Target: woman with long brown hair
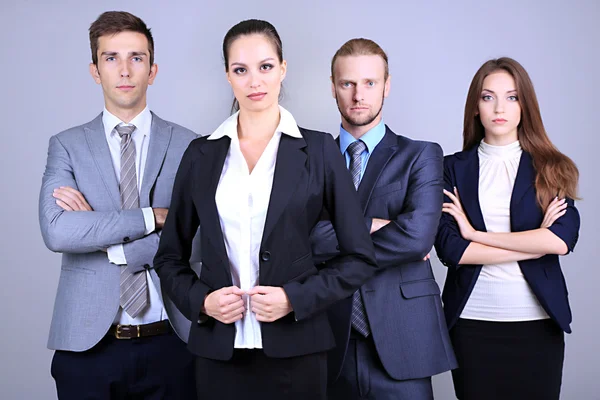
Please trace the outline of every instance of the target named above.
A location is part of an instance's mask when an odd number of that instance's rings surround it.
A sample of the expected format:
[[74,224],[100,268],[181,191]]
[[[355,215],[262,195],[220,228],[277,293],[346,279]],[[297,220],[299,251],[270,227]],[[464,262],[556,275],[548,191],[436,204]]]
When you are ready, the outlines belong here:
[[571,314],[566,286],[558,256],[572,252],[578,238],[580,219],[573,200],[577,198],[578,170],[572,160],[563,154],[552,144],[545,131],[533,85],[525,69],[512,58],[500,58],[485,62],[473,77],[466,101],[462,151],[445,158],[445,201],[435,246],[439,258],[448,269],[443,295],[446,316],[459,366],[452,374],[458,399],[546,399],[559,399],[564,355],[564,332],[570,333]]

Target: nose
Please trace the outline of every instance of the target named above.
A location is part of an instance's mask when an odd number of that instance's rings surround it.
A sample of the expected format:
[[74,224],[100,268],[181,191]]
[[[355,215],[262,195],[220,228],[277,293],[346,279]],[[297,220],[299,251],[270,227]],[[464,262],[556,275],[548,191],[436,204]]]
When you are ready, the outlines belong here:
[[121,72],[120,73],[121,77],[129,77],[130,74],[129,69],[129,65],[127,61],[123,62],[121,62],[120,69]]
[[364,97],[361,90],[357,87],[354,92],[353,99],[355,102],[359,103],[364,100]]
[[495,113],[499,114],[504,112],[504,101],[500,99],[496,101],[495,106]]
[[259,76],[258,78],[257,74],[251,74],[250,81],[250,88],[255,89],[259,88],[261,86]]

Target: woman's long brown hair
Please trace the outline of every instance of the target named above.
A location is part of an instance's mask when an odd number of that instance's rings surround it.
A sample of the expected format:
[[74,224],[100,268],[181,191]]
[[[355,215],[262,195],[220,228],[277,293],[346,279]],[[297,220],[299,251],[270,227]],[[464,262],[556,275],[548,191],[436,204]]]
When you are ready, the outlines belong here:
[[490,60],[483,64],[475,75],[471,83],[467,97],[465,108],[463,138],[463,150],[469,149],[479,144],[486,134],[478,113],[478,106],[485,78],[494,72],[505,71],[511,75],[515,81],[518,99],[521,109],[521,118],[518,128],[518,137],[522,149],[531,155],[536,172],[535,187],[537,194],[537,200],[542,210],[546,209],[555,196],[577,199],[577,189],[579,174],[578,170],[574,162],[555,147],[550,140],[545,130],[542,120],[538,102],[531,79],[525,69],[516,61],[507,57]]

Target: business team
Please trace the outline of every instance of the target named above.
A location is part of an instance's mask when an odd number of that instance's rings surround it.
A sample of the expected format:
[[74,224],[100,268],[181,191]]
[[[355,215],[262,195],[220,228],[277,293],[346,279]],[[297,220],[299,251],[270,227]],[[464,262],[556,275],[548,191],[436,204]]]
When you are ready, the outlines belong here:
[[[395,134],[383,121],[383,105],[392,88],[387,54],[371,39],[351,39],[336,52],[331,63],[331,90],[341,115],[340,137],[299,127],[292,113],[279,105],[280,87],[288,72],[281,38],[273,25],[263,20],[245,20],[230,28],[223,41],[224,70],[235,97],[234,113],[211,134],[200,138],[187,129],[160,118],[148,109],[145,93],[158,74],[151,31],[141,19],[127,12],[105,12],[90,26],[91,76],[103,89],[105,108],[94,120],[51,137],[39,201],[40,228],[48,249],[63,254],[48,347],[55,350],[51,368],[59,399],[317,399],[433,399],[431,376],[451,370],[458,399],[559,399],[564,355],[564,332],[570,333],[571,311],[558,256],[571,252],[577,242],[580,220],[574,202],[577,198],[578,167],[551,143],[545,131],[531,78],[519,63],[507,57],[486,62],[474,76],[465,105],[463,151],[444,158],[441,146]],[[433,246],[448,272],[441,300],[428,255]]]

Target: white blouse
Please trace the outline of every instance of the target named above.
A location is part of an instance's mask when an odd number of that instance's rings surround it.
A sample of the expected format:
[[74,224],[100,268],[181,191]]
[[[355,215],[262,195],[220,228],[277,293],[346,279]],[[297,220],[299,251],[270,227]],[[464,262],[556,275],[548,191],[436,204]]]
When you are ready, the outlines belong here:
[[[524,277],[517,262],[484,265],[472,292],[462,313],[460,318],[491,321],[524,321],[544,319],[549,317],[538,301]],[[503,146],[494,146],[481,141],[478,151],[479,161],[479,202],[486,227],[488,232],[511,232],[510,217],[510,202],[522,152],[519,141]]]
[[[248,291],[259,284],[259,254],[271,193],[278,149],[282,134],[302,138],[295,120],[288,111],[280,106],[280,122],[273,136],[267,145],[251,173],[241,150],[237,130],[239,112],[228,118],[214,133],[209,136],[208,140],[216,140],[226,135],[232,139],[222,170],[215,197],[222,231],[228,256],[233,284],[243,290]],[[235,322],[236,331],[234,348],[262,348],[261,326],[251,309],[249,296],[243,295],[247,310],[243,318]]]

